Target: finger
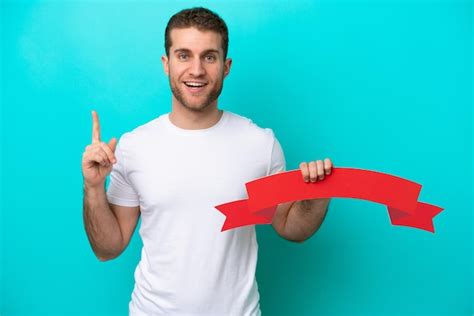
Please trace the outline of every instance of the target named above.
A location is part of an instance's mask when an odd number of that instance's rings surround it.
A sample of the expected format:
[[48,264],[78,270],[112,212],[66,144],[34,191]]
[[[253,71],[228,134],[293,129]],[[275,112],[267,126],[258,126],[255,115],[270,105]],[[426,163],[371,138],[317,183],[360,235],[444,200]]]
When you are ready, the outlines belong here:
[[98,151],[94,156],[94,160],[98,163],[104,167],[107,167],[110,163],[108,160],[107,156],[104,151]]
[[317,181],[317,170],[315,161],[310,161],[308,165],[309,169],[309,173],[310,181],[314,183],[315,182]]
[[92,143],[99,143],[100,141],[100,127],[98,115],[95,111],[92,111],[93,126],[92,131]]
[[92,163],[97,163],[103,165],[101,166],[106,166],[107,162],[107,155],[101,150],[96,150],[92,151],[88,151],[84,152],[83,157],[83,162],[89,165]]
[[99,143],[93,148],[89,154],[90,160],[105,166],[106,165],[109,163],[110,165],[110,161],[108,159],[107,155],[100,145],[100,143]]
[[115,152],[116,147],[117,143],[117,139],[116,138],[112,138],[109,142],[109,146],[111,149],[114,154]]
[[328,158],[327,157],[324,161],[324,167],[326,175],[330,175],[332,170],[333,165],[330,159]]
[[316,161],[317,171],[317,175],[319,180],[323,180],[324,178],[324,165],[322,160],[318,160]]
[[109,145],[104,142],[101,142],[100,145],[102,149],[103,150],[104,150],[107,156],[109,161],[113,163],[117,162],[114,154],[109,146]]
[[306,182],[310,181],[309,180],[309,171],[308,166],[306,162],[302,162],[301,164],[300,162],[300,168],[302,173],[303,179]]

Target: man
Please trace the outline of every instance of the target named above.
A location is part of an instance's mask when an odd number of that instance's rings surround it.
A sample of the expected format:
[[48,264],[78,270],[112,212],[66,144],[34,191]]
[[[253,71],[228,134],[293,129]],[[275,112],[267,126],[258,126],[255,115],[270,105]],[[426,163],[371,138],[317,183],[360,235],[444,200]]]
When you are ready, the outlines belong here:
[[[176,13],[168,23],[165,33],[166,55],[161,59],[172,90],[172,110],[122,136],[119,143],[114,138],[108,143],[101,142],[98,115],[93,111],[93,138],[83,155],[82,168],[84,179],[84,223],[93,251],[102,262],[120,255],[127,246],[136,227],[139,216],[142,216],[140,235],[143,241],[142,257],[135,271],[135,285],[129,305],[130,315],[260,315],[258,287],[255,278],[258,246],[253,225],[220,232],[224,217],[214,206],[246,197],[245,183],[253,179],[285,170],[285,162],[282,150],[271,129],[260,128],[247,118],[217,108],[217,100],[223,87],[223,80],[229,74],[232,61],[227,57],[228,35],[224,21],[214,13],[204,8],[193,8]],[[272,224],[277,233],[288,240],[302,242],[311,236],[321,224],[326,214],[329,198],[285,203],[278,206]],[[332,166],[330,159],[301,163],[302,181],[315,182],[330,174]],[[105,191],[105,177],[110,174],[110,186]]]

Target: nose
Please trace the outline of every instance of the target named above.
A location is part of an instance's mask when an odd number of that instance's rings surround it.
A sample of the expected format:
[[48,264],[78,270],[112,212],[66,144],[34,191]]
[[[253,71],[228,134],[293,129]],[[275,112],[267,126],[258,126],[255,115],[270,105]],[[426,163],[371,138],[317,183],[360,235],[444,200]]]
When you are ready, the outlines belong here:
[[190,68],[190,73],[192,76],[197,77],[201,76],[205,74],[205,69],[202,64],[202,61],[199,59],[195,59],[192,64]]

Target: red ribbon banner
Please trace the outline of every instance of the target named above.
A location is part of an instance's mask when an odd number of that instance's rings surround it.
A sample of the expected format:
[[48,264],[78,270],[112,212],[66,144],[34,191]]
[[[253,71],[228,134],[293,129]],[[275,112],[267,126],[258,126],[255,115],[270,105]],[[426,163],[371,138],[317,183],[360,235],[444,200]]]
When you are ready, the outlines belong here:
[[331,174],[323,179],[313,183],[303,181],[300,169],[276,174],[251,181],[245,184],[249,198],[219,205],[214,207],[227,216],[221,231],[243,226],[257,224],[270,224],[278,204],[286,202],[310,199],[342,197],[366,200],[386,205],[392,225],[407,226],[426,230],[434,233],[434,229],[432,219],[444,209],[440,207],[417,201],[422,186],[414,182],[391,175],[373,171],[350,168],[332,168]]

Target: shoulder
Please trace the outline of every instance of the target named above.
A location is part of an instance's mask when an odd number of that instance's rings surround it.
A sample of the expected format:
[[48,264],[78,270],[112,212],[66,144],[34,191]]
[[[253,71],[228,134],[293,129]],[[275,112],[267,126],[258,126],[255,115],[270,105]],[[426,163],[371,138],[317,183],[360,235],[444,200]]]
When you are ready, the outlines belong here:
[[241,115],[231,112],[227,111],[229,119],[229,126],[236,130],[244,136],[249,137],[249,136],[257,138],[255,140],[259,139],[266,142],[272,142],[274,138],[274,134],[271,128],[262,127],[258,125],[251,119]]
[[159,128],[160,122],[162,120],[162,116],[153,119],[143,124],[138,126],[131,130],[127,131],[122,134],[120,138],[119,143],[122,147],[126,146],[128,147],[132,147],[145,141],[145,142],[151,137],[156,134],[157,128]]

